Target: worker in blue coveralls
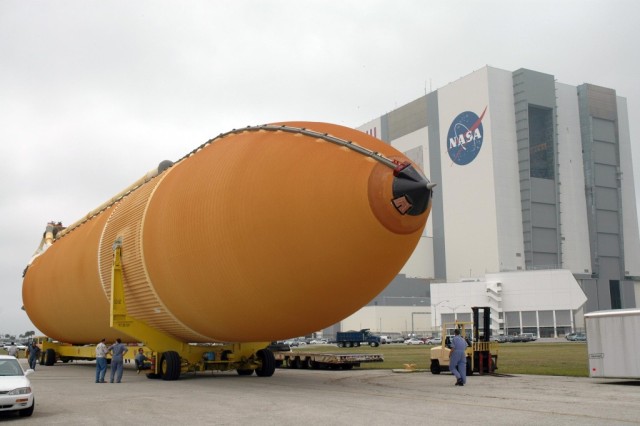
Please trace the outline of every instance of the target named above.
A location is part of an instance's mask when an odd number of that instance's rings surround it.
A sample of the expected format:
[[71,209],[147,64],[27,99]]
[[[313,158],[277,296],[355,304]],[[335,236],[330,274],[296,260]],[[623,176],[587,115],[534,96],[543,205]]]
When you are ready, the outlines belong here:
[[455,386],[463,386],[466,382],[466,364],[467,366],[466,354],[467,342],[460,335],[460,330],[456,328],[454,331],[454,337],[451,343],[451,349],[449,355],[450,360],[449,365],[449,369],[456,378]]
[[117,338],[115,343],[108,348],[108,352],[111,352],[112,356],[110,376],[110,383],[114,383],[114,375],[116,380],[116,383],[120,383],[123,373],[123,359],[124,355],[128,351],[127,346],[123,344],[119,338]]

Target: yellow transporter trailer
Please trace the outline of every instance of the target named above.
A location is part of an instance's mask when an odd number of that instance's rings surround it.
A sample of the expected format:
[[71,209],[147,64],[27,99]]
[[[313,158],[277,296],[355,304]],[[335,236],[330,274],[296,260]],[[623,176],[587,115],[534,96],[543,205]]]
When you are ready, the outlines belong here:
[[[490,324],[490,307],[472,307],[473,315],[473,322],[462,322],[456,321],[452,323],[442,323],[442,334],[443,338],[441,344],[431,349],[430,356],[431,359],[430,370],[433,374],[440,374],[440,371],[449,371],[450,338],[447,334],[447,330],[456,329],[460,329],[460,335],[466,339],[468,343],[466,351],[467,365],[467,375],[470,376],[475,372],[481,374],[488,373],[492,373],[497,369],[498,351],[498,343],[490,340],[491,335]],[[483,331],[481,335],[479,329],[479,310],[483,309]]]
[[[267,349],[269,342],[236,343],[226,344],[189,344],[178,340],[169,335],[151,327],[127,314],[125,305],[121,259],[121,246],[117,243],[114,247],[114,256],[111,287],[111,327],[130,336],[135,340],[144,342],[144,346],[132,345],[123,358],[133,360],[140,347],[144,348],[144,353],[151,361],[151,369],[147,377],[168,380],[177,380],[181,373],[211,370],[225,371],[236,370],[239,375],[250,375],[255,371],[258,376],[267,377],[272,376],[276,367],[276,361],[272,352]],[[37,339],[42,351],[41,364],[52,366],[56,361],[68,362],[72,360],[95,360],[96,356],[95,351],[96,345],[74,345],[54,341],[45,337]]]
[[[40,365],[45,365],[50,366],[59,361],[65,363],[72,361],[86,360],[91,361],[96,360],[96,345],[91,344],[83,345],[75,345],[56,341],[50,338],[43,336],[39,336],[31,339],[36,342],[41,349],[40,361]],[[128,352],[122,357],[127,361],[133,361],[140,348],[142,348],[146,356],[150,358],[152,353],[150,349],[144,346],[132,344],[128,346]]]

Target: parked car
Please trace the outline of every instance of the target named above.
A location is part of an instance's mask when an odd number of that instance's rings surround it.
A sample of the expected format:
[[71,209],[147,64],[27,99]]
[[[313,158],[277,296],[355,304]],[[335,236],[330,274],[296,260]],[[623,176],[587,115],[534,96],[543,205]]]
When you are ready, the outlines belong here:
[[585,333],[575,333],[575,334],[571,340],[572,341],[586,341],[587,339],[587,337]]
[[586,340],[586,334],[582,332],[574,332],[572,333],[568,334],[564,337],[568,340],[571,341],[581,340],[582,341]]
[[439,337],[432,337],[427,340],[426,344],[433,345],[438,345],[442,343],[442,339]]
[[408,345],[422,345],[426,344],[421,340],[416,338],[411,338],[404,341],[404,343]]
[[519,338],[521,342],[528,342],[537,340],[537,336],[535,334],[531,333],[523,333],[519,335]]
[[[20,344],[15,344],[15,345],[19,351],[26,351],[28,346]],[[9,351],[8,350],[11,345],[9,344],[6,344],[2,346],[5,351]]]
[[25,372],[16,358],[12,356],[4,355],[0,355],[0,412],[17,411],[19,415],[24,417],[31,416],[34,410],[35,401],[30,382],[27,376],[34,371],[30,369]]

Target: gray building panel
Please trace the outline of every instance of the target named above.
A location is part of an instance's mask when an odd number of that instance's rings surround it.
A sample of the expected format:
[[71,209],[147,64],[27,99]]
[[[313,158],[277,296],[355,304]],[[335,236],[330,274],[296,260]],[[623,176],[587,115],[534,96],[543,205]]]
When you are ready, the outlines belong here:
[[[591,253],[593,270],[595,275],[598,301],[596,309],[605,309],[618,308],[635,304],[635,297],[621,280],[624,275],[624,250],[622,228],[622,208],[619,176],[620,158],[618,143],[616,94],[614,90],[587,84],[578,87],[578,95],[582,136],[583,159],[584,163],[588,221],[591,244]],[[593,303],[588,303],[587,312],[594,309]]]
[[556,105],[555,82],[553,75],[546,74],[524,69],[513,72],[513,82],[515,117],[518,151],[519,178],[525,259],[525,264],[528,269],[536,269],[561,266],[561,250],[558,182],[557,157],[557,141],[555,111]]
[[438,98],[437,90],[426,95],[427,107],[427,119],[429,143],[429,173],[431,177],[431,181],[437,184],[434,193],[434,200],[430,218],[432,222],[433,234],[434,279],[438,280],[446,280],[446,257],[444,227],[444,217],[443,204],[437,200],[442,200],[442,195],[446,190],[446,182],[443,182],[441,166],[441,155]]
[[375,305],[382,306],[430,306],[430,280],[419,278],[410,278],[403,274],[399,274],[393,280],[385,289],[366,305],[371,306]]
[[414,132],[427,126],[427,102],[426,95],[387,114],[388,122],[388,140],[392,141],[406,135]]

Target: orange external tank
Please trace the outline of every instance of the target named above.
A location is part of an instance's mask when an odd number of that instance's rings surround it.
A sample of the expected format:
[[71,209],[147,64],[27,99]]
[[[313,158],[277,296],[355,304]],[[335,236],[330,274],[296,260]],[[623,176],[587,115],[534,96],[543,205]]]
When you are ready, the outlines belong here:
[[388,144],[356,130],[325,123],[287,122],[235,130],[218,136],[139,185],[115,198],[66,230],[59,231],[49,248],[34,258],[25,273],[22,298],[26,312],[38,330],[55,339],[72,343],[92,343],[102,338],[132,340],[109,327],[110,289],[114,242],[121,241],[125,299],[129,315],[184,342],[237,342],[270,341],[311,333],[335,323],[355,312],[383,290],[407,261],[422,234],[431,206],[432,186],[414,164]]

